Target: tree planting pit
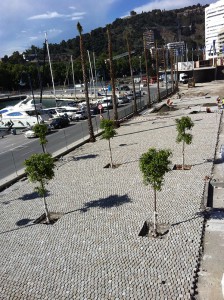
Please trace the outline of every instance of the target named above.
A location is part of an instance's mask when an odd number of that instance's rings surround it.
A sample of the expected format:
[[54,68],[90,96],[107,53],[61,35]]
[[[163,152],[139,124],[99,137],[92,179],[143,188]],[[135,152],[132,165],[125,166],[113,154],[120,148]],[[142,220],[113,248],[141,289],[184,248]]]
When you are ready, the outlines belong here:
[[184,169],[182,165],[183,164],[175,164],[173,168],[173,170],[190,170],[192,167],[192,165],[184,165]]
[[[118,168],[121,164],[113,164],[112,167],[112,169],[114,169]],[[111,164],[109,162],[108,164],[103,167],[105,168],[111,168]]]
[[154,224],[151,222],[149,222],[145,221],[143,226],[139,234],[139,236],[153,238],[164,239],[167,235],[169,231],[171,225],[163,223],[158,223],[157,226],[157,235],[155,238],[154,233]]
[[32,223],[36,224],[39,224],[52,225],[58,221],[64,214],[65,213],[51,212],[49,214],[50,223],[47,223],[46,215],[45,213],[43,214]]

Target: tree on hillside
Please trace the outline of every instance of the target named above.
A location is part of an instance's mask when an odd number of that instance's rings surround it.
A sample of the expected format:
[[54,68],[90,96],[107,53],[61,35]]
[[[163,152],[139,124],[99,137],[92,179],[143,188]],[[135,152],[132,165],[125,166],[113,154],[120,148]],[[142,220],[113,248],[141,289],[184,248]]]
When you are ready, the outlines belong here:
[[50,180],[54,177],[54,168],[55,166],[54,161],[50,153],[43,153],[41,154],[34,154],[28,159],[26,159],[24,163],[26,167],[25,169],[25,173],[26,173],[30,182],[39,183],[39,186],[35,187],[35,191],[37,191],[40,196],[43,197],[44,206],[46,217],[46,218],[48,225],[50,222],[50,218],[46,200],[46,186]]
[[118,127],[118,119],[117,104],[117,100],[115,92],[115,83],[114,68],[113,64],[112,49],[112,43],[111,36],[110,25],[107,25],[108,44],[109,61],[110,69],[110,74],[112,90],[112,95],[113,109],[113,113],[114,117],[113,118],[115,122],[116,127]]
[[178,143],[182,142],[182,168],[184,171],[185,159],[185,144],[189,145],[190,143],[191,145],[192,141],[193,136],[189,133],[185,131],[190,130],[191,130],[194,125],[194,124],[190,117],[186,116],[175,120],[176,122],[176,127],[178,134],[176,140],[177,144]]
[[83,77],[84,86],[85,92],[85,96],[87,109],[88,121],[88,125],[90,138],[90,142],[95,142],[95,138],[93,128],[91,116],[90,110],[90,106],[88,90],[88,85],[86,73],[85,58],[84,51],[83,40],[82,35],[83,29],[79,22],[77,24],[77,29],[79,33],[80,39],[80,47],[81,61]]
[[100,121],[100,128],[104,130],[103,135],[102,133],[102,138],[108,140],[109,145],[110,157],[110,161],[111,169],[113,166],[112,153],[110,140],[114,137],[117,133],[115,129],[116,124],[115,124],[114,120],[104,119]]
[[153,230],[153,234],[155,238],[158,234],[157,229],[157,191],[161,191],[163,183],[164,183],[164,177],[166,172],[170,171],[170,167],[169,166],[170,162],[169,158],[172,154],[173,153],[169,150],[157,150],[154,148],[150,148],[147,152],[141,155],[140,159],[140,163],[139,165],[141,170],[143,174],[143,178],[144,182],[147,186],[149,183],[152,187],[154,191],[154,211]]

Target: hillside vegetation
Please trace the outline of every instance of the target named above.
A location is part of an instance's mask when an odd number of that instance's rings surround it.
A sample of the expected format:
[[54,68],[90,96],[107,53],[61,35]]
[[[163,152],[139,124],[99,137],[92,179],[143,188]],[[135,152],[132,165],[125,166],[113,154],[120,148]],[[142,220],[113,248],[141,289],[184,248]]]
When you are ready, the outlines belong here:
[[[117,55],[127,51],[126,43],[124,37],[125,32],[129,32],[131,46],[135,53],[133,57],[133,65],[136,70],[139,68],[139,55],[143,56],[143,33],[148,30],[153,30],[159,47],[171,42],[178,41],[183,41],[187,43],[190,56],[192,49],[200,49],[204,47],[204,10],[206,6],[197,5],[169,11],[159,9],[137,14],[134,11],[130,12],[130,16],[122,19],[116,19],[111,25],[111,31],[113,43],[113,55]],[[54,68],[54,75],[56,83],[63,84],[67,76],[70,60],[72,55],[74,62],[74,70],[76,82],[82,78],[80,60],[79,38],[77,34],[75,38],[64,41],[58,44],[49,44],[50,52]],[[36,65],[27,63],[25,66],[23,56],[16,51],[11,57],[5,56],[0,65],[0,81],[3,89],[12,87],[15,89],[18,84],[19,78],[18,72],[20,72],[24,69],[33,75],[34,86],[38,87]],[[90,51],[91,55],[95,52],[97,75],[105,79],[108,78],[108,69],[105,65],[105,61],[108,57],[108,44],[106,28],[99,27],[93,30],[89,33],[83,34],[83,38],[85,49]],[[123,58],[116,61],[115,66],[115,70],[116,76],[129,75],[129,67],[127,58]],[[33,46],[25,51],[25,56],[36,53],[40,61],[43,62],[44,52],[44,46],[43,49]],[[49,68],[46,68],[43,81],[46,84],[51,82]],[[196,59],[197,52],[192,54]],[[6,77],[11,80],[6,82]]]

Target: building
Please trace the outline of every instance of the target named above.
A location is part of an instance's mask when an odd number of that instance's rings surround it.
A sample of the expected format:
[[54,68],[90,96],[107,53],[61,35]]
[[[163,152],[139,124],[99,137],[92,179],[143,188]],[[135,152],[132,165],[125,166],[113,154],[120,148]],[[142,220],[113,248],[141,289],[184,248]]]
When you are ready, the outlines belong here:
[[207,61],[208,59],[220,57],[220,55],[224,55],[224,2],[223,0],[219,0],[218,2],[211,4],[207,7],[205,9],[205,38],[206,56]]
[[173,54],[174,56],[183,57],[185,56],[185,42],[183,41],[179,41],[181,42],[175,42],[169,43],[168,42],[167,47],[170,52],[173,51]]
[[150,30],[148,30],[144,32],[143,35],[143,40],[145,40],[146,44],[146,48],[151,49],[149,48],[154,47],[154,31]]

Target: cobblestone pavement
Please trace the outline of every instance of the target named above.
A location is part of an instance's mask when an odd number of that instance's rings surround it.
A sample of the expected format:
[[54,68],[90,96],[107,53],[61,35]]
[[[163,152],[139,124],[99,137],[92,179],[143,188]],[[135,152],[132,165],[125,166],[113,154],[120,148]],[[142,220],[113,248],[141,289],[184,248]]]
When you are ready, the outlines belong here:
[[[0,234],[0,300],[17,299],[46,299],[109,300],[192,299],[197,278],[204,224],[204,218],[201,211],[205,186],[205,177],[211,174],[221,114],[215,113],[205,113],[200,104],[209,102],[203,96],[193,99],[174,100],[177,110],[159,114],[148,113],[125,122],[118,130],[118,134],[111,142],[114,162],[121,165],[115,169],[103,168],[109,161],[108,142],[99,138],[95,144],[86,144],[68,155],[68,160],[58,163],[55,177],[48,186],[49,193],[47,199],[50,211],[65,213],[54,225],[33,224],[33,221],[43,213],[42,201],[33,190],[33,186],[26,179],[18,182],[0,194],[1,217]],[[166,175],[162,191],[158,193],[158,222],[170,224],[169,233],[162,239],[155,239],[147,237],[140,237],[139,233],[146,220],[152,220],[153,204],[153,191],[149,186],[145,186],[139,168],[139,157],[151,147],[172,149],[172,164],[180,164],[182,160],[182,146],[176,143],[176,134],[175,119],[190,113],[193,105],[199,112],[190,115],[195,125],[192,130],[193,144],[186,146],[186,164],[192,165],[191,170],[185,171],[172,170]]]

